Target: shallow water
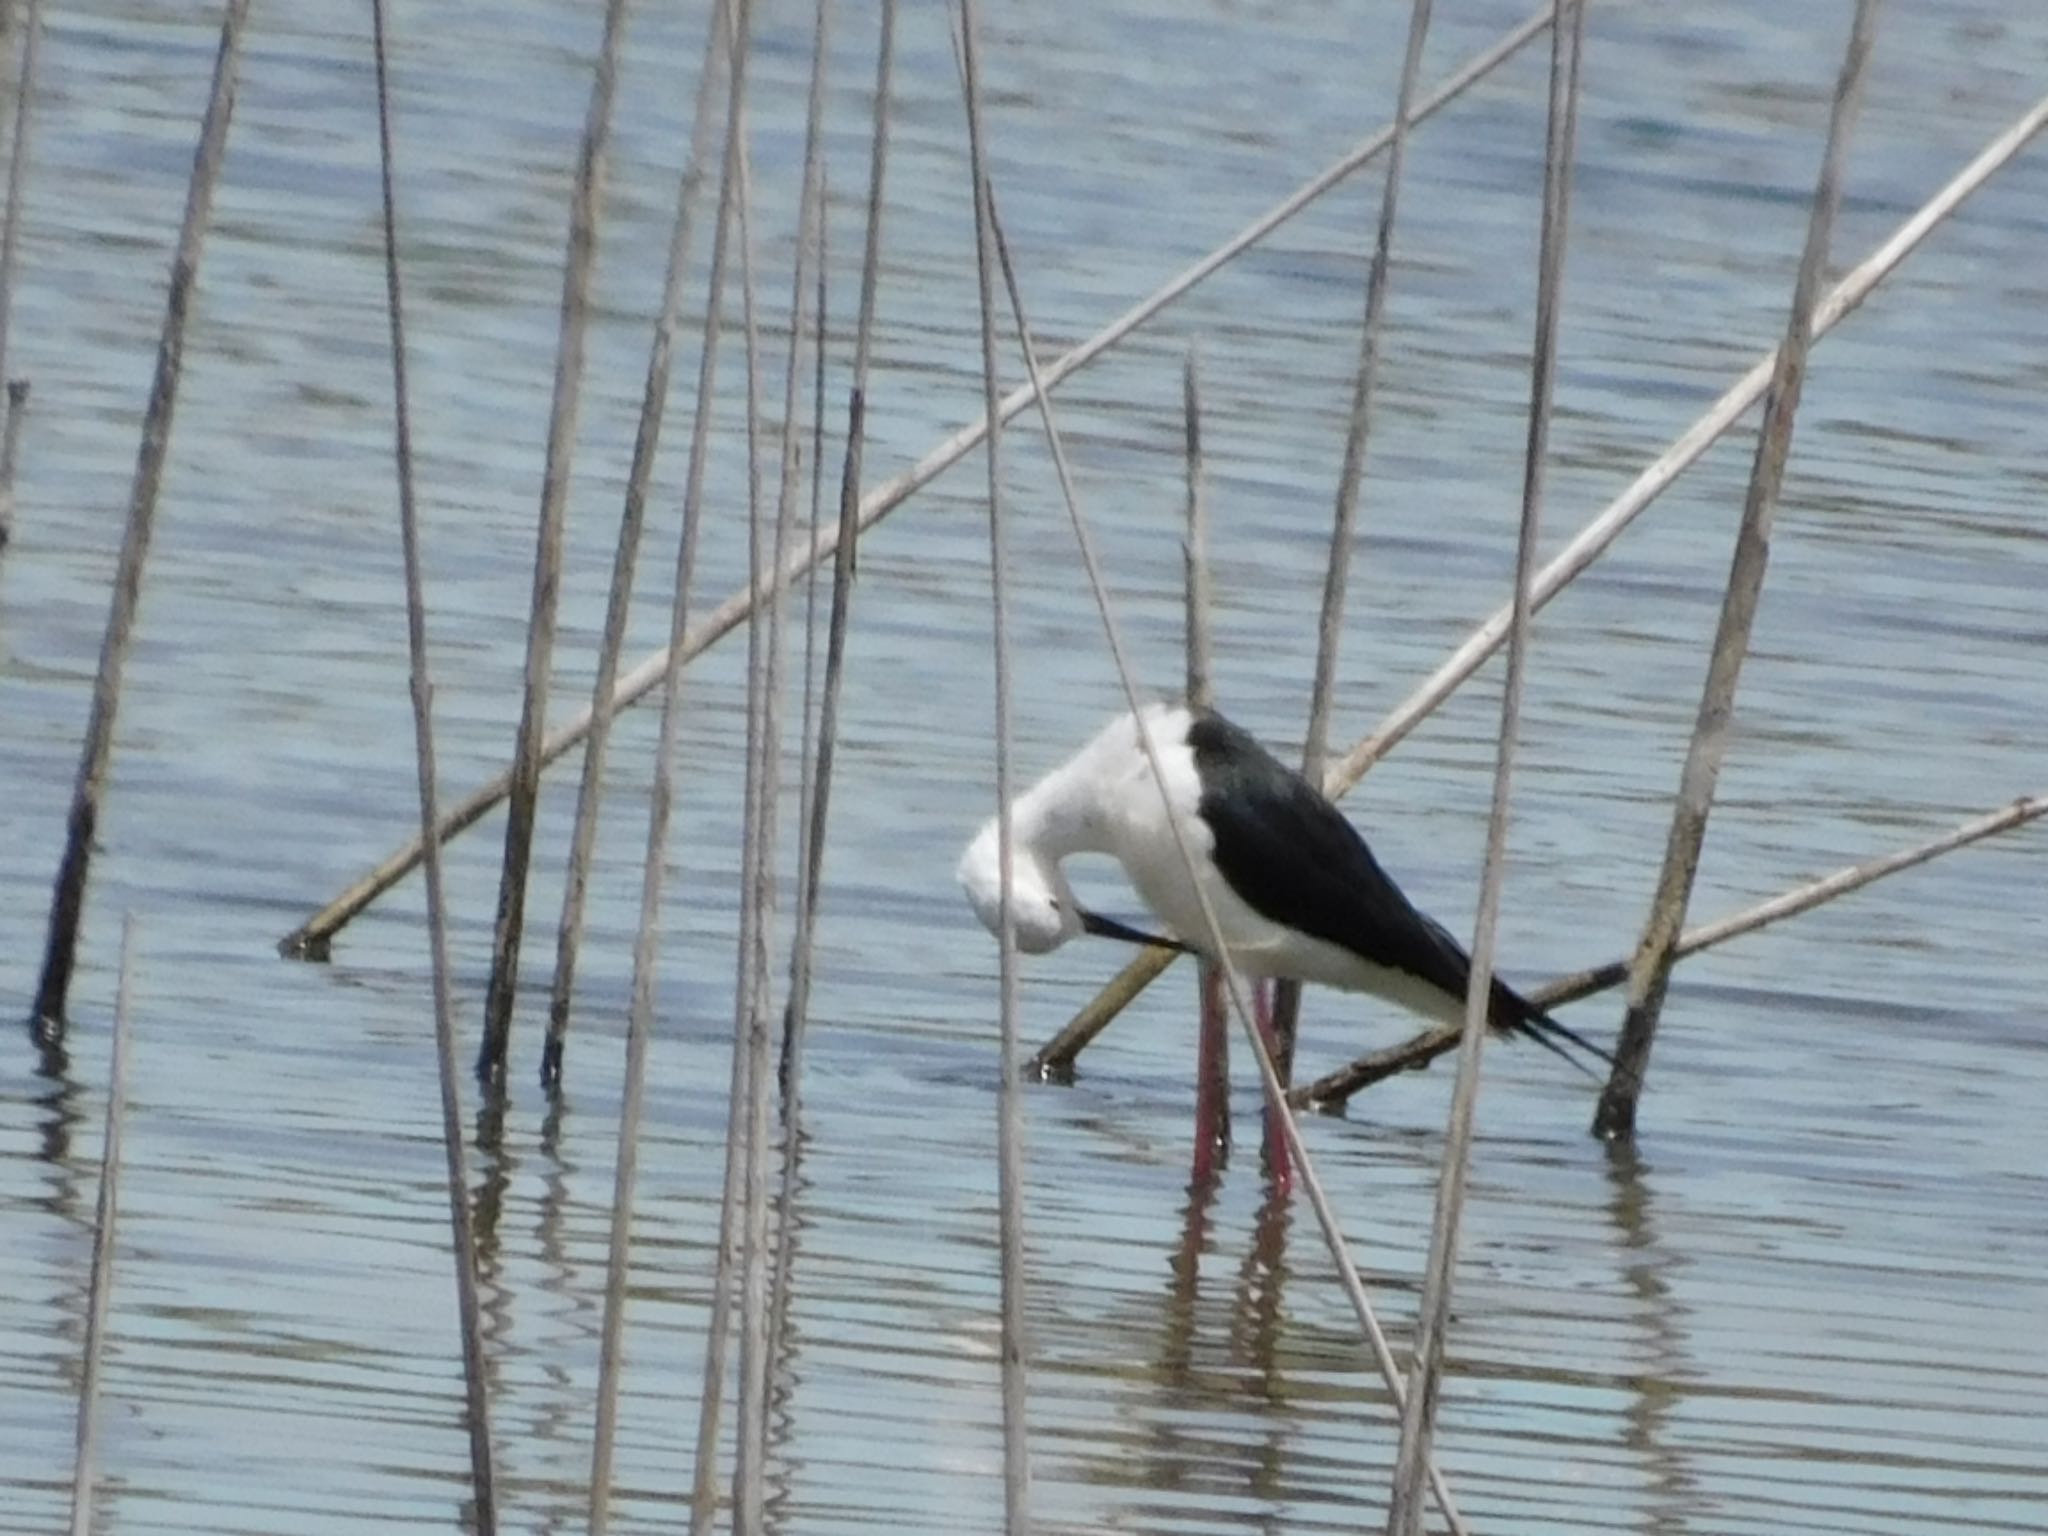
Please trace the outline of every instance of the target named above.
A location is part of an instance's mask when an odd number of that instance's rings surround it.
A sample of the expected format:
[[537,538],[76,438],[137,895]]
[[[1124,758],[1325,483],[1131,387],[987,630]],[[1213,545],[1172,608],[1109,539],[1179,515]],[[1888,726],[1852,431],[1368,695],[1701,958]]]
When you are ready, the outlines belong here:
[[[275,940],[401,834],[415,810],[390,454],[366,16],[307,0],[258,5],[119,738],[66,1061],[0,1051],[0,1531],[49,1531],[65,1510],[119,913],[141,920],[120,1264],[102,1437],[104,1529],[265,1533],[450,1527],[467,1485],[418,882],[350,927],[327,966],[284,964]],[[1478,1530],[2008,1532],[2048,1528],[2042,835],[2036,828],[1899,878],[1679,972],[1646,1106],[1639,1161],[1617,1164],[1586,1136],[1590,1088],[1540,1052],[1490,1052],[1439,1450]],[[950,885],[956,848],[990,803],[985,528],[977,462],[919,496],[864,544],[811,1046],[792,1356],[777,1392],[771,1516],[778,1531],[990,1531],[1001,1527],[995,1357],[993,949]],[[2048,160],[2038,146],[1975,198],[1815,359],[1696,911],[1707,917],[2044,785]],[[1395,1433],[1306,1206],[1265,1200],[1249,1141],[1211,1202],[1187,1193],[1192,989],[1179,972],[1084,1058],[1074,1085],[1028,1094],[1035,1508],[1051,1531],[1373,1528]],[[128,0],[51,9],[13,365],[35,381],[16,541],[0,565],[0,996],[27,1011],[217,14]],[[444,790],[475,784],[501,762],[516,712],[568,178],[588,86],[594,7],[401,7],[397,62],[417,420]],[[1593,11],[1546,544],[1554,548],[1776,337],[1849,4]],[[1036,323],[1066,343],[1090,331],[1385,120],[1407,9],[1064,3],[985,17],[996,173]],[[1085,496],[1144,676],[1178,670],[1179,360],[1199,340],[1207,380],[1223,703],[1282,743],[1299,733],[1377,180],[1349,183],[1063,392]],[[1416,136],[1336,731],[1368,730],[1503,595],[1512,547],[1542,144],[1540,44]],[[1518,780],[1502,961],[1537,980],[1628,947],[1649,891],[1713,623],[1749,442],[1714,451],[1538,623]],[[587,1467],[631,935],[654,720],[620,726],[563,1103],[532,1086],[572,788],[558,773],[543,803],[527,977],[503,1116],[482,1119],[473,1156],[508,1529],[578,1529]],[[743,662],[723,644],[691,675],[660,1020],[652,1054],[615,1515],[621,1529],[673,1528],[686,1482],[715,1221],[729,1028]],[[630,35],[564,584],[557,715],[586,695],[703,7],[643,7]],[[943,26],[906,14],[870,476],[879,480],[977,410],[976,313],[961,121]],[[1887,7],[1837,237],[1837,270],[1861,256],[2038,93],[2048,14],[2020,0]],[[1019,754],[1036,772],[1118,706],[1044,456],[1027,432],[1006,438],[1016,518]],[[1487,797],[1497,669],[1431,720],[1352,798],[1385,862],[1455,930],[1469,923]],[[1396,1338],[1420,1273],[1448,1073],[1403,1078],[1306,1127]],[[754,124],[764,299],[784,305],[806,66],[805,8],[762,7]],[[835,332],[847,330],[857,250],[874,12],[841,15],[831,112]],[[497,859],[496,821],[456,843],[448,865],[465,1027],[480,1007]],[[699,591],[721,597],[744,567],[736,396],[724,400]],[[678,383],[635,622],[636,656],[663,627],[689,387]],[[1027,1035],[1053,1030],[1122,957],[1078,944],[1026,970]],[[1395,1039],[1402,1021],[1332,995],[1311,996],[1303,1064]],[[1441,8],[1426,73],[1438,78],[1517,18],[1483,0]],[[1605,1032],[1612,998],[1574,1007],[1571,1021]],[[1087,880],[1102,906],[1131,910],[1106,871]]]

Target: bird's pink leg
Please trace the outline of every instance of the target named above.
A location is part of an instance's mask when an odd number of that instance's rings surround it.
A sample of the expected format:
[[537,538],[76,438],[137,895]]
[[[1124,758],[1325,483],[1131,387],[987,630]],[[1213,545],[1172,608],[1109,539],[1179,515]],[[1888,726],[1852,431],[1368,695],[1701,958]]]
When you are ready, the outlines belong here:
[[1197,1188],[1210,1184],[1227,1156],[1230,1140],[1228,1052],[1228,1008],[1224,976],[1218,967],[1202,965],[1199,986],[1200,1003],[1195,1116],[1195,1141],[1191,1181]]
[[[1292,1187],[1292,1164],[1282,1124],[1271,1105],[1264,1106],[1264,1161],[1276,1193],[1285,1195]],[[1253,998],[1255,1022],[1269,1053],[1278,1058],[1279,1050],[1272,1013],[1273,987],[1270,981],[1262,981],[1255,985]]]

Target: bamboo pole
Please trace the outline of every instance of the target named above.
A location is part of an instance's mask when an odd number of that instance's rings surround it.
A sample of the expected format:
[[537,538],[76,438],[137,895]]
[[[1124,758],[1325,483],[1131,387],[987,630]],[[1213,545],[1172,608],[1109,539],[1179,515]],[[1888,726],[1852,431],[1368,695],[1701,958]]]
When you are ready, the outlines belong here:
[[673,594],[655,771],[650,791],[647,851],[642,870],[641,918],[635,941],[624,1082],[599,1360],[600,1371],[587,1521],[588,1536],[602,1536],[608,1525],[633,1198],[637,1176],[638,1119],[644,1094],[645,1055],[652,1024],[659,958],[660,912],[663,897],[681,715],[681,637],[686,631],[690,576],[695,557],[710,415],[714,402],[716,336],[735,202],[741,185],[750,25],[749,0],[724,0],[713,23],[727,28],[728,85],[718,205],[715,222],[705,330]]
[[477,1073],[485,1081],[502,1082],[515,994],[556,631],[566,509],[584,369],[591,274],[595,264],[616,76],[625,33],[626,0],[606,0],[602,35],[571,196],[559,325],[558,349],[543,476],[521,719],[514,743],[503,861]]
[[[497,1527],[494,1463],[482,1313],[477,1284],[477,1239],[469,1200],[458,1050],[439,846],[428,845],[425,884],[446,1182],[449,1205],[475,1516],[480,1536],[492,1536]],[[406,595],[410,690],[414,723],[421,834],[434,827],[437,809],[437,781],[432,722],[432,702],[409,405],[409,378],[396,205],[395,137],[391,111],[386,0],[372,0],[373,39],[380,160],[381,211],[393,382],[394,453]]]
[[957,43],[967,121],[974,208],[985,419],[994,425],[985,437],[993,635],[995,753],[999,881],[999,1075],[997,1100],[1000,1298],[1000,1365],[1004,1460],[1005,1530],[1008,1536],[1027,1536],[1030,1531],[1030,1465],[1027,1415],[1029,1342],[1025,1316],[1023,1193],[1024,1161],[1021,1085],[1018,1069],[1018,954],[1013,920],[1015,839],[1012,818],[1014,790],[1011,756],[1010,653],[1007,606],[1008,552],[1002,495],[1000,398],[996,327],[994,208],[983,113],[975,0],[959,0]]
[[[1642,512],[1764,395],[1778,358],[1775,350],[1761,359],[1652,462],[1538,573],[1531,593],[1536,612],[1591,566]],[[1850,314],[1959,206],[2048,126],[2048,97],[2044,97],[1991,139],[1980,153],[1836,284],[1813,314],[1813,339],[1821,339]],[[1340,797],[1477,671],[1506,638],[1509,613],[1504,607],[1476,628],[1444,662],[1331,768],[1324,781],[1326,793]],[[1031,1066],[1045,1076],[1071,1073],[1073,1060],[1175,957],[1172,951],[1152,948],[1128,963],[1033,1059]]]
[[1558,0],[1554,20],[1530,403],[1522,501],[1493,789],[1455,1084],[1447,1129],[1386,1527],[1389,1536],[1422,1536],[1424,1472],[1429,1462],[1440,1395],[1484,1043],[1487,1034],[1512,785],[1530,628],[1530,588],[1536,558],[1555,385],[1559,312],[1568,234],[1585,11],[1583,0]]
[[70,1529],[72,1536],[90,1536],[96,1472],[99,1387],[107,1317],[114,1275],[126,1089],[126,1067],[131,1006],[135,921],[132,913],[124,916],[109,1072],[109,1090],[93,1245],[77,1421]]
[[[865,439],[865,409],[872,356],[872,339],[879,280],[880,250],[888,152],[894,48],[895,0],[881,0],[865,229],[852,378],[840,489],[825,667],[805,849],[806,875],[798,915],[780,1077],[787,1103],[796,1105],[813,970],[815,933],[835,763],[847,633],[856,578],[856,557]],[[814,549],[824,535],[814,533]]]
[[[1249,1001],[1250,993],[1228,955],[1208,892],[1196,876],[1193,857],[1179,820],[1166,817],[1180,859],[1201,904],[1204,926],[1223,972],[1226,994],[1257,1065],[1266,1102],[1274,1111],[1269,1123],[1286,1143],[1287,1167],[1298,1172],[1347,1295],[1393,1403],[1399,1408],[1406,1396],[1403,1378],[1364,1287],[1336,1215],[1313,1164]],[[1129,707],[1139,719],[1140,693],[1116,624],[1093,540],[1075,494],[1070,470],[1038,364],[1016,274],[1008,252],[992,187],[985,189],[988,224],[1004,274],[1028,377],[1042,380],[1033,389],[1061,491],[1097,612]],[[1440,1470],[1430,1467],[1430,1485],[1452,1536],[1462,1536],[1466,1529]],[[1141,728],[1137,733],[1152,779],[1165,796],[1165,777],[1151,733]],[[1276,1176],[1276,1198],[1283,1181]]]
[[[791,1037],[797,1016],[793,991],[800,974],[808,979],[808,968],[801,958],[808,941],[804,922],[819,871],[811,853],[812,813],[817,781],[814,770],[818,567],[814,561],[806,577],[805,640],[799,785],[796,908],[796,933],[790,950],[790,996],[785,1005],[778,1076],[782,1111],[782,1159],[775,1205],[768,1340],[771,1353],[766,1411],[771,1411],[777,1382],[782,1381],[789,1350],[788,1314],[793,1282],[802,1138],[800,1079],[789,1069],[801,1056]],[[824,423],[827,343],[829,178],[821,164],[818,198],[819,212],[814,263],[817,276],[813,328],[813,375],[809,531],[814,535],[822,520]]]
[[[613,716],[613,697],[645,520],[646,503],[666,411],[675,333],[679,322],[695,225],[695,209],[710,141],[718,81],[726,57],[726,34],[715,5],[707,31],[687,158],[679,183],[661,303],[651,341],[640,411],[621,516],[611,584],[589,714],[590,729],[583,761],[557,937],[556,960],[540,1074],[543,1087],[555,1087],[560,1081],[586,902],[588,878],[603,791],[603,774]],[[707,353],[716,347],[716,313],[707,317],[704,346]]]
[[[0,380],[9,384],[5,438],[11,445],[19,429],[15,418],[28,393],[26,381],[12,380],[7,373],[8,345],[27,172],[31,153],[34,102],[42,36],[42,0],[27,0],[8,174],[4,220],[0,220]],[[0,496],[11,500],[13,451],[0,456]],[[0,505],[0,549],[7,543],[8,508]],[[21,396],[17,400],[14,385],[20,384]]]
[[[748,1153],[744,1142],[754,1091],[749,1035],[758,990],[765,982],[765,946],[757,953],[761,778],[760,733],[761,712],[760,613],[758,604],[748,613],[747,720],[733,1020],[733,1049],[728,1086],[727,1132],[717,1245],[693,1463],[691,1536],[704,1536],[710,1529],[718,1499],[718,1434],[730,1340],[735,1268],[742,1262]],[[763,563],[759,538],[758,364],[750,238],[746,220],[751,186],[744,117],[734,122],[735,166],[734,207],[740,235],[743,310],[745,321],[749,589],[758,591]]]
[[[1674,957],[1680,960],[1819,906],[1883,878],[2048,814],[2048,793],[2021,798],[1968,821],[1936,838],[1846,867],[1797,886],[1736,913],[1684,931],[1674,949]],[[1298,1107],[1340,1105],[1362,1088],[1399,1072],[1423,1067],[1458,1043],[1458,1028],[1438,1026],[1421,1032],[1400,1045],[1360,1056],[1347,1065],[1290,1092],[1290,1102]],[[1629,977],[1630,956],[1574,972],[1528,992],[1531,1001],[1547,1011],[1623,984]]]
[[187,320],[233,109],[237,72],[249,0],[227,0],[208,102],[202,120],[178,241],[172,261],[163,327],[144,424],[77,780],[67,825],[65,850],[56,876],[47,943],[33,1014],[37,1039],[48,1045],[61,1039],[95,837],[110,764],[118,705],[175,412]]
[[[1099,358],[1235,258],[1253,247],[1377,156],[1390,143],[1391,129],[1384,129],[1361,142],[1226,241],[1044,368],[1043,386],[1052,389]],[[278,942],[281,954],[323,959],[340,929],[419,864],[420,843],[407,840]],[[910,467],[861,496],[854,534],[865,532],[981,444],[990,420],[985,416],[958,429]],[[1469,60],[1416,108],[1414,123],[1428,119],[1509,59],[1548,25],[1547,4]],[[739,626],[766,591],[751,586],[728,597],[682,644],[685,664]],[[508,768],[446,812],[438,833],[445,840],[473,825],[508,795],[513,775]],[[635,703],[652,690],[667,668],[665,651],[648,656],[621,678],[613,696],[615,709]],[[550,732],[540,743],[540,763],[551,763],[585,738],[592,722],[587,710]],[[792,580],[814,561],[834,554],[842,537],[837,526],[822,530],[776,579]],[[1031,405],[1031,386],[1025,384],[1003,398],[998,417],[1006,422]]]
[[[1183,381],[1186,482],[1184,589],[1187,702],[1192,709],[1206,709],[1213,703],[1212,586],[1208,552],[1208,524],[1203,450],[1199,355],[1191,346],[1185,359]],[[1190,1182],[1196,1189],[1210,1185],[1228,1152],[1230,1140],[1228,1013],[1221,972],[1205,960],[1198,967],[1199,1008],[1194,1153]]]
[[[777,843],[785,653],[784,586],[772,591],[766,612],[766,666],[761,688],[760,746],[756,760],[759,846],[755,859],[755,977],[746,1042],[749,1057],[745,1187],[746,1237],[744,1250],[734,1529],[755,1536],[763,1529],[772,1314],[768,1181],[773,1040],[772,935],[777,903]],[[799,424],[809,294],[816,260],[822,176],[821,140],[830,53],[832,0],[817,0],[792,290],[771,569],[781,569],[793,537],[797,496],[802,485]],[[747,193],[743,179],[742,230],[746,230]]]
[[1813,302],[1824,275],[1850,139],[1876,27],[1877,0],[1857,0],[1847,51],[1837,83],[1825,150],[1783,341],[1777,354],[1717,631],[1694,730],[1683,771],[1662,871],[1632,965],[1625,1016],[1608,1082],[1591,1125],[1594,1135],[1609,1141],[1633,1137],[1642,1086],[1697,868],[1726,742],[1737,687],[1768,562],[1772,526],[1813,335]]
[[[1375,398],[1391,248],[1408,132],[1431,13],[1431,0],[1414,0],[1398,92],[1373,252],[1368,269],[1360,349],[1340,471],[1318,631],[1318,644],[1302,761],[1302,776],[1311,784],[1320,783],[1325,773],[1329,725],[1357,514]],[[1302,987],[1300,981],[1283,980],[1274,987],[1272,1021],[1282,1082],[1291,1082]]]

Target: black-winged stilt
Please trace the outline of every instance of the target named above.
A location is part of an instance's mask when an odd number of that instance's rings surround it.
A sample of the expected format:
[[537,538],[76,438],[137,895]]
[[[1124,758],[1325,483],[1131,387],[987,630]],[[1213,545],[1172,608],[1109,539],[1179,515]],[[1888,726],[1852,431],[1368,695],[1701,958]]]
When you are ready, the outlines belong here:
[[[1013,803],[1013,920],[1020,951],[1046,953],[1085,932],[1137,942],[1169,942],[1216,959],[1211,933],[1172,827],[1177,822],[1232,963],[1248,979],[1291,979],[1381,996],[1436,1020],[1462,1020],[1471,965],[1466,951],[1448,931],[1416,908],[1381,867],[1361,835],[1325,796],[1234,724],[1214,712],[1159,702],[1120,717]],[[1161,941],[1086,910],[1076,899],[1060,866],[1082,852],[1111,855],[1173,937]],[[1491,986],[1488,1021],[1498,1031],[1522,1035],[1571,1060],[1570,1046],[1604,1058],[1606,1053],[1546,1014],[1496,977]],[[992,816],[960,859],[958,877],[979,918],[994,933],[999,924],[997,821]],[[1141,727],[1151,739],[1166,783],[1163,798],[1138,735]]]

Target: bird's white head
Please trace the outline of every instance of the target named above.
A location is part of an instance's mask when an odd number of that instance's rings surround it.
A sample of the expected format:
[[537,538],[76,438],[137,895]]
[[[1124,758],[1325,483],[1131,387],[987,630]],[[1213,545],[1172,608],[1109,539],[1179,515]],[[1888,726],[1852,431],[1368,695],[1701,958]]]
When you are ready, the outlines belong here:
[[[1038,955],[1055,949],[1081,932],[1078,904],[1056,864],[1048,863],[1024,838],[1013,836],[1012,919],[1019,951]],[[997,818],[991,817],[962,855],[957,871],[958,879],[978,917],[992,934],[1000,933],[1000,874]]]

